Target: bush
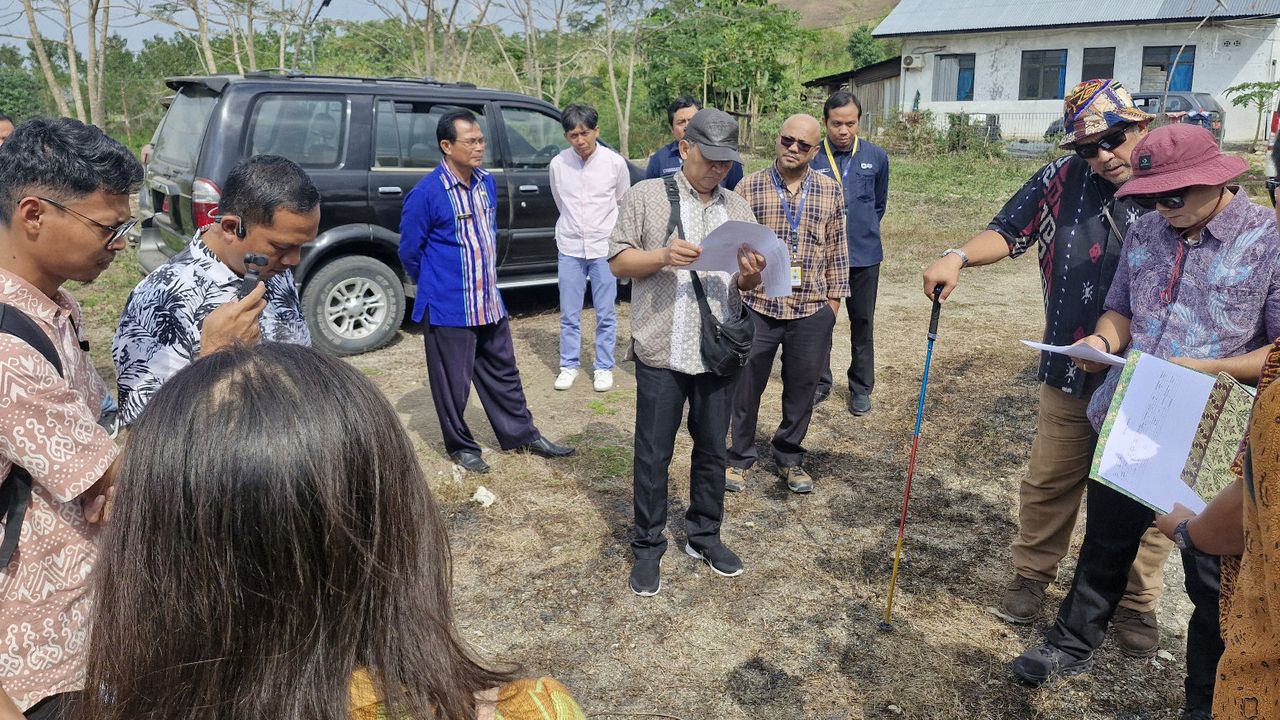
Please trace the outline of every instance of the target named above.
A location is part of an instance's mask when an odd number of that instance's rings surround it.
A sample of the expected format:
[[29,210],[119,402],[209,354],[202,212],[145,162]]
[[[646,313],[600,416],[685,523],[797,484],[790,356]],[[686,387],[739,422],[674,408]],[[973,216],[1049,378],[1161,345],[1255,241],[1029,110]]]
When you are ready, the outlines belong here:
[[928,110],[910,112],[898,114],[890,119],[886,126],[883,136],[886,145],[897,150],[913,155],[925,155],[934,154],[942,150],[943,141],[936,127],[933,112]]

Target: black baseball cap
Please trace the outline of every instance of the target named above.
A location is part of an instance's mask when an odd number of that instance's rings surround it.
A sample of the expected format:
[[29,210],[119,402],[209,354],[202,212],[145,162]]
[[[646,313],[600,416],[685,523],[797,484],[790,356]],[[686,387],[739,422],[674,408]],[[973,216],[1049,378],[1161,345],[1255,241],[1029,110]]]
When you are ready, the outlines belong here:
[[738,122],[726,112],[713,108],[704,108],[695,114],[685,129],[684,139],[697,145],[703,157],[712,162],[720,162],[729,161],[741,163],[741,158],[738,152],[738,139],[739,129]]

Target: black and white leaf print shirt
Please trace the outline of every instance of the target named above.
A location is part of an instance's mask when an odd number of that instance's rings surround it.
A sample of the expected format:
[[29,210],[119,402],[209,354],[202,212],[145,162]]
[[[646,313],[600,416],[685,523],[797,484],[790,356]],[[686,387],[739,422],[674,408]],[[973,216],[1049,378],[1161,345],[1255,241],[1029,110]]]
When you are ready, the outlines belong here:
[[[112,357],[116,368],[120,419],[126,426],[136,420],[152,396],[166,380],[199,358],[202,322],[216,308],[235,299],[241,279],[215,256],[197,233],[188,247],[154,270],[138,284],[129,296],[113,340]],[[310,346],[311,339],[301,308],[297,288],[291,271],[286,271],[266,281],[266,305],[259,322],[262,340]]]

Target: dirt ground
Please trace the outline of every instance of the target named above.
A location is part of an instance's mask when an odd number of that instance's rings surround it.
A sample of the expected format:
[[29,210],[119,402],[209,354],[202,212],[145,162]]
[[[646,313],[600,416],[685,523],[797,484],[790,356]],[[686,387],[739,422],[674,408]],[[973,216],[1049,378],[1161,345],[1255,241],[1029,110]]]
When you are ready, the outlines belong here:
[[[877,380],[872,414],[858,419],[847,414],[843,392],[818,408],[806,443],[817,489],[809,496],[793,496],[775,476],[766,445],[780,414],[780,383],[775,375],[763,399],[758,440],[763,458],[744,493],[728,495],[723,538],[745,560],[746,572],[737,579],[722,579],[681,551],[688,493],[689,437],[681,433],[671,471],[668,546],[660,595],[639,599],[625,585],[630,566],[633,365],[619,364],[614,391],[594,393],[586,376],[566,393],[551,389],[558,364],[558,317],[555,290],[508,292],[517,356],[530,407],[543,434],[579,448],[576,457],[557,461],[500,452],[474,394],[467,418],[494,470],[490,475],[463,475],[445,458],[425,376],[421,334],[408,325],[388,348],[349,360],[387,393],[409,431],[451,531],[458,616],[463,636],[482,656],[522,665],[524,674],[553,674],[570,686],[591,718],[643,717],[688,720],[839,720],[859,718],[1176,719],[1181,704],[1185,622],[1189,611],[1176,561],[1168,563],[1160,612],[1162,653],[1150,662],[1126,659],[1107,642],[1093,671],[1053,687],[1034,690],[1015,683],[1006,664],[1027,646],[1039,642],[1070,582],[1074,552],[1061,570],[1038,623],[1014,628],[988,613],[1011,574],[1009,544],[1016,530],[1016,493],[1026,468],[1036,414],[1035,355],[1016,341],[1040,335],[1043,315],[1035,258],[1026,257],[968,271],[944,310],[936,344],[892,632],[880,631],[926,344],[929,304],[921,292],[920,271],[937,253],[970,237],[1037,165],[1024,163],[971,167],[965,162],[895,160],[876,328]],[[78,289],[102,374],[110,379],[109,340],[123,297],[138,279],[133,257],[124,257],[93,286]],[[839,379],[849,360],[848,327],[842,311],[832,360]],[[481,484],[498,497],[487,509],[469,500]],[[619,358],[629,332],[629,305],[622,302]],[[593,316],[583,316],[584,335],[591,337]]]

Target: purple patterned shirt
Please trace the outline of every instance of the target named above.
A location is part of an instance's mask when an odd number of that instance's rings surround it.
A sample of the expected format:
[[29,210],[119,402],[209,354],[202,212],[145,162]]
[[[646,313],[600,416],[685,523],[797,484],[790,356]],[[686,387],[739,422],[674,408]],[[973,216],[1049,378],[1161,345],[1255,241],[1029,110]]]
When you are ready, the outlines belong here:
[[[1131,342],[1129,347],[1162,358],[1222,359],[1242,355],[1268,345],[1280,335],[1280,239],[1273,210],[1253,204],[1244,192],[1233,186],[1234,198],[1206,227],[1197,246],[1187,246],[1159,213],[1149,213],[1138,220],[1127,233],[1123,253],[1104,306],[1131,319]],[[1114,367],[1089,403],[1088,416],[1095,430],[1100,428],[1115,389],[1120,369]],[[1182,267],[1180,276],[1176,272],[1180,254]]]

